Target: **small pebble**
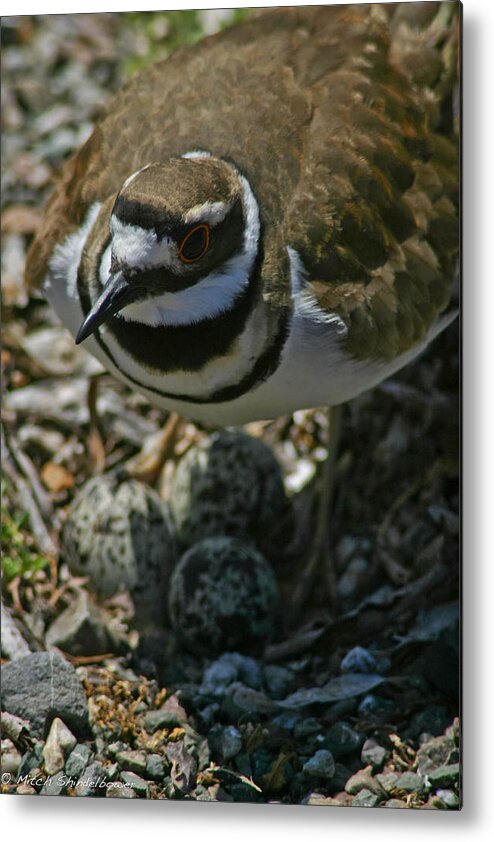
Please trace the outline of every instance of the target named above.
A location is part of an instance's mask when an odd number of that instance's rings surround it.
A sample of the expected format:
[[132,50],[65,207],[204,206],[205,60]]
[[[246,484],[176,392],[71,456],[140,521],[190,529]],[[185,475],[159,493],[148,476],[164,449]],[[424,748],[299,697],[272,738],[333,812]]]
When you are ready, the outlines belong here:
[[342,699],[329,705],[329,710],[331,718],[336,720],[353,715],[356,711],[358,706],[358,702],[357,698],[349,698],[345,699]]
[[95,796],[104,797],[106,793],[106,789],[108,785],[108,779],[105,768],[97,761],[88,765],[82,774],[79,778],[75,787],[75,794],[79,797],[86,797]]
[[450,720],[448,713],[445,707],[438,705],[430,705],[425,708],[417,712],[412,718],[408,731],[410,738],[415,739],[422,734],[427,734],[434,737],[442,735]]
[[105,765],[105,773],[108,781],[113,782],[118,779],[121,771],[119,764],[114,762],[107,765]]
[[[46,374],[56,377],[67,377],[75,373],[88,374],[88,356],[80,346],[76,346],[72,337],[65,327],[58,325],[42,328],[37,328],[26,335],[22,341],[22,348],[28,355],[38,363]],[[57,431],[43,431],[44,435],[57,436]],[[63,443],[65,437],[61,436]]]
[[21,758],[17,773],[19,778],[21,778],[31,774],[34,769],[43,761],[42,749],[43,747],[41,743],[38,743],[33,750],[25,753]]
[[460,736],[460,723],[458,717],[455,717],[451,725],[445,729],[445,737],[453,742],[458,745]]
[[314,754],[303,766],[303,772],[309,775],[328,779],[333,777],[335,773],[335,761],[331,752],[326,749],[321,749]]
[[[265,715],[272,715],[277,708],[276,703],[270,699],[261,691],[257,691],[247,687],[240,682],[234,682],[228,689],[222,704],[222,710],[226,717],[231,721],[237,721],[239,717],[248,714],[250,721],[258,721],[259,718]],[[258,713],[259,717],[254,716]]]
[[201,686],[201,692],[205,695],[209,695],[221,698],[231,684],[239,679],[239,671],[237,663],[230,658],[230,653],[226,653],[216,660],[205,670]]
[[389,757],[390,753],[387,749],[377,743],[377,741],[373,738],[369,738],[364,743],[361,753],[361,760],[366,765],[371,765],[375,769],[381,768]]
[[230,685],[241,680],[245,685],[254,689],[260,689],[262,685],[262,674],[260,666],[256,660],[237,652],[226,652],[211,663],[204,673],[200,690],[202,694],[222,698]]
[[375,715],[384,720],[388,715],[392,715],[395,710],[395,705],[392,701],[378,695],[371,694],[367,694],[360,703],[358,707],[358,713],[362,716]]
[[228,725],[222,731],[220,742],[220,749],[224,760],[228,760],[236,756],[241,750],[243,741],[242,736],[238,729],[232,725]]
[[312,806],[331,806],[338,807],[345,806],[344,803],[335,798],[328,796],[326,796],[316,792],[311,793],[303,799],[302,804]]
[[79,777],[87,764],[91,755],[91,750],[86,744],[78,743],[68,757],[65,766],[65,773],[70,777]]
[[381,772],[383,773],[378,773],[375,777],[378,782],[385,792],[389,793],[396,787],[396,783],[400,776],[394,772]]
[[[108,744],[107,749],[109,756],[115,757],[118,752],[125,751],[129,749],[129,745],[121,740],[117,740]],[[101,749],[104,750],[104,744]]]
[[165,728],[172,729],[180,725],[182,721],[176,711],[168,710],[151,710],[146,712],[144,719],[144,726],[147,732],[151,734],[158,730]]
[[272,723],[278,727],[286,731],[290,732],[294,731],[295,728],[299,721],[299,716],[295,713],[285,711],[280,714],[272,719]]
[[456,764],[444,765],[428,772],[427,777],[429,784],[433,787],[446,787],[458,781],[460,774],[460,768],[458,763],[454,763]]
[[56,774],[47,778],[39,794],[43,796],[59,796],[64,794],[67,790],[69,781],[67,775]]
[[332,725],[327,733],[327,738],[329,747],[335,758],[339,758],[351,754],[359,749],[362,743],[362,736],[356,731],[346,722],[337,722]]
[[364,769],[361,769],[349,778],[345,786],[345,790],[348,794],[355,795],[359,793],[363,789],[369,790],[375,794],[381,796],[384,794],[383,789],[380,785],[377,779],[372,776],[370,766]]
[[415,772],[407,771],[400,775],[395,784],[396,789],[399,789],[409,793],[420,793],[424,788],[424,781],[422,777]]
[[138,774],[144,774],[146,767],[146,756],[145,752],[138,750],[122,750],[124,751],[119,751],[114,755],[116,760],[124,770],[132,771]]
[[304,740],[311,735],[319,733],[322,731],[322,726],[320,721],[313,717],[308,717],[297,722],[294,728],[294,737],[298,740]]
[[137,792],[128,784],[118,781],[108,783],[106,790],[106,798],[138,798]]
[[23,782],[16,787],[16,794],[21,795],[36,795],[36,789],[32,786],[26,782]]
[[60,718],[56,717],[52,723],[43,749],[44,765],[46,773],[50,776],[54,775],[64,767],[65,758],[70,751],[75,747],[77,741],[76,738],[65,724]]
[[276,699],[282,699],[292,691],[294,682],[294,676],[291,670],[279,665],[274,664],[270,664],[265,666],[263,670],[267,689],[271,698]]
[[159,710],[166,712],[175,717],[175,725],[179,726],[183,723],[187,721],[187,714],[183,706],[176,695],[172,694],[161,704]]
[[1,762],[0,766],[2,773],[8,773],[15,777],[18,771],[21,760],[21,754],[9,740],[2,740],[1,751]]
[[421,745],[417,753],[418,770],[421,775],[425,775],[441,766],[447,766],[458,762],[459,758],[458,748],[455,741],[450,737],[443,735],[429,740]]
[[380,804],[383,799],[382,797],[369,790],[364,788],[365,789],[360,790],[357,795],[353,798],[352,803],[352,807],[376,807]]
[[131,771],[123,771],[120,775],[121,780],[132,788],[136,793],[138,795],[142,797],[146,797],[149,791],[148,784],[142,777]]
[[339,570],[343,570],[346,567],[351,559],[359,552],[360,546],[359,539],[351,535],[344,535],[339,541],[336,550],[336,558]]
[[262,687],[262,670],[258,661],[252,657],[238,652],[226,653],[223,657],[229,659],[231,663],[235,663],[238,670],[238,677],[246,686],[259,691]]
[[460,803],[459,797],[453,790],[445,789],[438,789],[436,792],[436,796],[450,809],[459,809]]
[[352,772],[349,768],[340,762],[336,762],[335,767],[335,773],[331,780],[331,787],[334,792],[340,792],[344,790],[347,782],[351,776]]
[[151,754],[147,756],[145,772],[145,777],[154,780],[159,781],[163,779],[169,768],[165,762],[163,757],[157,754]]

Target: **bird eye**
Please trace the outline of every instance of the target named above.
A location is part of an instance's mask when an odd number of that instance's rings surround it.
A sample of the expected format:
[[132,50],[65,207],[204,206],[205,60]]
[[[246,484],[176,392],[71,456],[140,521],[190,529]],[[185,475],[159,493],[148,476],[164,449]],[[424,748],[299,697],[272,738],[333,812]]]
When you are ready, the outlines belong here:
[[202,224],[190,230],[181,243],[178,253],[179,258],[186,263],[192,263],[204,256],[208,249],[209,245],[209,240],[210,234],[208,225]]

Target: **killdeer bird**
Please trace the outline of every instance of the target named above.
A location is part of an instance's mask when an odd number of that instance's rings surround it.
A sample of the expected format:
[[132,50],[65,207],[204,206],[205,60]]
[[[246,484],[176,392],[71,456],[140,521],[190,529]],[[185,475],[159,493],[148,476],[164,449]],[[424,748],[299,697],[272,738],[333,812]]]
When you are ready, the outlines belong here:
[[206,39],[141,72],[111,100],[88,141],[65,165],[28,258],[27,278],[40,285],[67,328],[115,375],[158,405],[196,420],[221,426],[274,417],[304,407],[341,404],[383,380],[416,356],[449,322],[448,306],[458,253],[458,170],[453,112],[459,6],[458,2],[272,9],[255,15],[239,26]]

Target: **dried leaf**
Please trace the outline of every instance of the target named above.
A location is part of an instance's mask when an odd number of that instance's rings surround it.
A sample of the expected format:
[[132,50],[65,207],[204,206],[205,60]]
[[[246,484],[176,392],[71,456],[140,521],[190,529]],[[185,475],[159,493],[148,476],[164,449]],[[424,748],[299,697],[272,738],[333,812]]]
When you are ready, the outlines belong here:
[[354,673],[334,678],[322,687],[301,688],[277,704],[283,708],[294,709],[317,703],[328,703],[360,695],[368,692],[383,682],[384,678],[378,675]]
[[261,793],[262,789],[251,779],[228,768],[216,766],[213,763],[205,772],[211,772],[214,778],[220,782],[229,785],[236,783],[240,783]]
[[427,642],[437,640],[441,633],[452,627],[459,622],[459,605],[457,601],[452,603],[435,606],[426,611],[420,611],[418,615],[416,624],[410,631],[403,640],[402,643],[407,643],[413,641],[420,641]]
[[74,483],[74,476],[65,468],[52,462],[46,462],[41,469],[41,477],[44,484],[51,492],[56,493],[73,487]]

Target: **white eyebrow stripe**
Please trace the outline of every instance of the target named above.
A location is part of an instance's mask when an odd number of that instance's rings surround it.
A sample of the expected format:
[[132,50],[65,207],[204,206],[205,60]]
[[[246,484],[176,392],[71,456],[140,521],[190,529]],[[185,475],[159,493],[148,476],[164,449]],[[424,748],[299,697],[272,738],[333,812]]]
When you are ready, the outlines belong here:
[[226,215],[232,207],[232,202],[207,202],[195,206],[188,211],[184,217],[184,221],[188,224],[203,222],[215,225],[223,221]]
[[182,158],[206,158],[211,157],[211,153],[207,151],[203,150],[192,150],[181,155]]

